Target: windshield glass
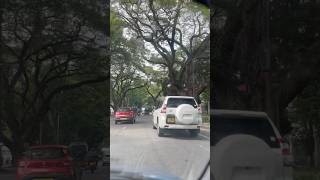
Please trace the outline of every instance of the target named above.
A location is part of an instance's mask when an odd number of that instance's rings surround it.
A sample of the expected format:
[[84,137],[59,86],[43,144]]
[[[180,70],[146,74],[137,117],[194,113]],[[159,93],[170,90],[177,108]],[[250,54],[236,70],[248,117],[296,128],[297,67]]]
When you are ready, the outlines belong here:
[[57,159],[62,158],[64,157],[64,153],[62,148],[34,148],[36,149],[32,149],[27,153],[27,157],[30,157],[28,158],[36,160],[45,159]]
[[122,108],[118,109],[118,112],[129,112],[130,110],[130,108]]
[[239,134],[245,134],[252,135],[259,138],[263,140],[271,147],[279,147],[279,143],[277,142],[275,133],[271,125],[268,120],[269,119],[254,117],[256,118],[250,117],[220,117],[218,116],[213,118],[213,136],[212,134],[213,139],[211,139],[212,145],[214,145],[220,141],[223,138],[230,135]]
[[175,108],[182,104],[187,104],[191,105],[196,108],[197,106],[195,100],[191,98],[169,98],[167,102],[167,107],[171,108]]
[[[209,26],[210,18],[209,8],[195,2],[181,0],[175,1],[159,0],[155,1],[143,0],[126,1],[112,0],[111,4],[110,28],[111,38],[110,87],[110,104],[120,112],[110,117],[110,170],[118,169],[128,172],[137,172],[152,175],[158,179],[193,179],[198,179],[210,158],[210,120],[208,112],[209,94],[210,58],[210,30]],[[141,113],[126,113],[122,107],[141,108]],[[182,107],[177,111],[177,107],[183,104],[188,104]],[[160,107],[166,103],[166,108]]]

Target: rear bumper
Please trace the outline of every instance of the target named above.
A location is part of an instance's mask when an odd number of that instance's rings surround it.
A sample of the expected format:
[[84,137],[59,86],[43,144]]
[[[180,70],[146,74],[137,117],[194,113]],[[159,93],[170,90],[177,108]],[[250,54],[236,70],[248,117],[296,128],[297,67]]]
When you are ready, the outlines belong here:
[[134,119],[134,117],[116,117],[115,120],[118,121],[130,121]]
[[29,175],[21,177],[22,178],[18,180],[33,180],[38,178],[40,179],[44,179],[48,178],[48,180],[51,178],[54,180],[74,180],[74,177],[70,175],[71,176],[66,176],[62,174],[49,174],[51,175],[47,174],[49,175]]
[[200,132],[200,127],[202,126],[198,125],[186,125],[170,124],[164,124],[163,126],[162,124],[162,128],[160,125],[160,128],[165,129],[169,129],[184,130],[197,130],[197,128]]

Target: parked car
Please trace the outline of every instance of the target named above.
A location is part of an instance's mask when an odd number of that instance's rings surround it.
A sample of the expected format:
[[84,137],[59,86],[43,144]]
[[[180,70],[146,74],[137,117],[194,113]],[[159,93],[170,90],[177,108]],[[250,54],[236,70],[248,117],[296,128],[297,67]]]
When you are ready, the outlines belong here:
[[227,179],[231,174],[237,177],[246,177],[247,180],[260,179],[275,179],[292,180],[292,157],[287,146],[284,142],[278,130],[266,113],[262,112],[228,110],[227,110],[211,110],[211,118],[213,119],[213,123],[211,133],[211,153],[213,169],[213,179]]
[[158,136],[162,136],[166,132],[170,130],[188,130],[192,136],[197,136],[200,131],[200,126],[202,123],[201,110],[196,101],[194,97],[186,96],[166,96],[163,103],[161,107],[153,112],[153,128],[157,130]]
[[16,174],[17,180],[25,180],[44,179],[48,180],[57,179],[65,179],[72,180],[76,178],[74,168],[71,157],[66,146],[60,145],[40,145],[38,146],[32,146],[24,153],[24,157],[17,162],[17,172]]
[[119,108],[115,114],[115,124],[118,124],[118,122],[129,122],[133,124],[135,123],[135,117],[134,112],[130,109],[132,108]]
[[12,155],[10,149],[6,146],[4,144],[0,143],[0,169],[3,168],[7,168],[12,166]]

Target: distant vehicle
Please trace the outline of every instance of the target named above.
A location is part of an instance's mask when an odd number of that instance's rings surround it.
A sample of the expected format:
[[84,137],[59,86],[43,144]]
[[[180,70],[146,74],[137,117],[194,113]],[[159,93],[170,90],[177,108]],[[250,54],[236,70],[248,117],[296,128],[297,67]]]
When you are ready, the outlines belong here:
[[30,180],[43,179],[47,180],[60,179],[74,179],[76,178],[71,156],[68,152],[68,147],[61,145],[40,145],[38,146],[32,146],[24,153],[24,157],[22,159],[18,160],[16,178],[17,176],[17,180]]
[[85,169],[88,170],[92,171],[91,172],[91,173],[95,173],[93,172],[97,169],[99,158],[99,153],[97,151],[91,150],[93,151],[89,151],[86,155],[85,160],[87,163],[87,165]]
[[102,151],[102,156],[103,154],[102,160],[102,164],[103,166],[110,165],[110,153],[109,148],[103,148]]
[[169,132],[171,130],[188,130],[192,136],[197,136],[200,131],[200,125],[202,124],[201,109],[198,105],[194,97],[186,96],[166,96],[163,103],[161,107],[153,112],[153,128],[157,130],[158,136],[162,136],[165,132]]
[[142,108],[141,113],[144,115],[149,115],[152,110],[150,109],[152,108]]
[[3,168],[7,168],[12,166],[12,155],[10,149],[6,146],[4,144],[0,143],[0,169]]
[[129,122],[133,124],[135,123],[135,115],[133,111],[132,112],[131,108],[119,108],[117,112],[115,114],[115,124],[118,124],[118,122]]
[[69,149],[71,157],[75,160],[83,160],[85,157],[88,151],[88,144],[86,142],[82,142],[78,141],[80,142],[73,142],[69,144]]
[[278,130],[266,113],[262,112],[228,110],[211,110],[211,116],[214,120],[212,125],[213,129],[211,133],[211,157],[213,157],[213,178],[217,180],[220,179],[224,179],[231,174],[237,174],[237,177],[246,177],[247,180],[262,179],[277,179],[292,180],[292,157],[290,154],[288,147],[284,142]]
[[110,115],[113,116],[114,115],[114,111],[112,107],[110,107]]

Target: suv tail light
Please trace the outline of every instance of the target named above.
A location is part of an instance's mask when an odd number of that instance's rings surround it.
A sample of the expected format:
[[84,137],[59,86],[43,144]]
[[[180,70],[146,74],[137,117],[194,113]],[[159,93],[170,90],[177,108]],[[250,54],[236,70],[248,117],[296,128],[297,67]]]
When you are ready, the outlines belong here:
[[290,155],[290,151],[289,148],[282,148],[282,155]]
[[160,112],[161,113],[166,113],[166,104],[164,104]]
[[198,113],[200,113],[201,115],[202,111],[201,106],[200,106],[196,109],[198,109]]
[[283,139],[282,138],[278,138],[277,140],[281,148],[281,151],[282,155],[287,156],[289,156],[291,154],[290,151],[289,147],[287,147],[287,145]]

